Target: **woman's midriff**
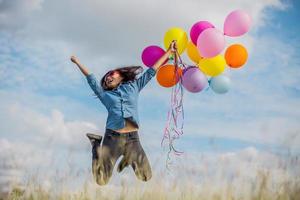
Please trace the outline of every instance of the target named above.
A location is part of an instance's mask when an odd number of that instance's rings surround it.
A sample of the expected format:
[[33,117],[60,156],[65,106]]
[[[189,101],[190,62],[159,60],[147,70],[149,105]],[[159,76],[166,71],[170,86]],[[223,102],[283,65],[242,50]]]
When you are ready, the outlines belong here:
[[134,131],[138,131],[138,127],[133,123],[129,120],[127,119],[125,119],[125,127],[121,129],[115,130],[114,131],[121,133],[125,133]]

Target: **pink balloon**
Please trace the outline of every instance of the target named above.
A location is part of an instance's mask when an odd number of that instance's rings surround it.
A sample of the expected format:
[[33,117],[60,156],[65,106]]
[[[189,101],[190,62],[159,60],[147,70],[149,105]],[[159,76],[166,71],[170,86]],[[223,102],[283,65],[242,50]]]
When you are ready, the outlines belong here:
[[210,22],[206,21],[200,21],[196,23],[192,26],[192,27],[190,31],[190,36],[191,40],[195,46],[196,44],[197,46],[197,41],[198,37],[201,33],[203,31],[208,28],[214,28],[214,24],[213,26]]
[[199,36],[197,42],[197,47],[200,53],[200,55],[206,58],[214,57],[221,53],[225,46],[225,40],[224,36],[222,32],[214,28],[206,28]]
[[249,31],[251,24],[251,17],[245,12],[241,10],[236,10],[232,12],[226,17],[224,24],[224,34],[228,36],[234,37],[243,35],[244,34]]
[[153,45],[145,48],[142,53],[142,60],[145,65],[149,67],[151,67],[155,64],[158,59],[162,57],[165,53],[164,49],[158,46]]
[[196,93],[201,91],[207,87],[208,85],[208,81],[205,75],[200,71],[198,67],[192,66],[185,69],[184,72],[182,79],[182,84],[189,92]]

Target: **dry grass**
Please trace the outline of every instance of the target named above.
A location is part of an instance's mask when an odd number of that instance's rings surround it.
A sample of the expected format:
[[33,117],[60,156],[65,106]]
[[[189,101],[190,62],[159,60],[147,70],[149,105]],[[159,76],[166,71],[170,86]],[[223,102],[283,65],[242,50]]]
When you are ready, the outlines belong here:
[[86,181],[80,189],[74,190],[67,189],[62,183],[52,183],[50,188],[45,189],[43,186],[33,181],[28,182],[28,184],[21,188],[16,186],[7,194],[1,198],[3,199],[14,200],[18,199],[43,200],[53,199],[64,200],[74,199],[75,200],[90,200],[94,199],[105,200],[118,199],[122,200],[124,199],[163,200],[168,199],[177,200],[181,199],[188,200],[192,199],[215,200],[235,200],[239,199],[252,200],[300,200],[300,180],[298,176],[291,179],[284,178],[280,181],[275,182],[268,171],[258,171],[254,180],[243,182],[243,177],[234,177],[230,181],[226,180],[215,183],[212,179],[211,182],[206,180],[197,184],[183,180],[181,180],[179,176],[175,182],[166,182],[158,177],[154,177],[149,183],[142,183],[137,181],[134,183],[126,182],[126,180],[121,180],[119,185],[98,186],[90,181]]
[[0,195],[0,200],[4,199],[13,200],[22,199],[39,200],[67,200],[71,199],[78,200],[112,200],[116,199],[121,200],[125,199],[134,200],[163,200],[167,199],[174,200],[193,200],[191,199],[204,200],[300,200],[300,161],[299,156],[285,156],[277,157],[272,154],[260,157],[260,152],[251,158],[251,150],[249,155],[244,152],[237,155],[227,154],[229,155],[219,157],[215,160],[211,160],[211,155],[203,156],[197,154],[195,163],[190,159],[183,157],[179,160],[176,160],[177,166],[169,173],[162,169],[160,171],[154,162],[153,167],[153,177],[150,181],[146,183],[136,180],[132,169],[127,169],[120,174],[114,171],[114,174],[109,184],[105,186],[98,186],[92,179],[90,169],[86,169],[82,174],[72,170],[72,165],[66,169],[66,173],[54,173],[48,180],[45,175],[41,173],[34,173],[23,181],[22,186],[14,185],[8,193]]

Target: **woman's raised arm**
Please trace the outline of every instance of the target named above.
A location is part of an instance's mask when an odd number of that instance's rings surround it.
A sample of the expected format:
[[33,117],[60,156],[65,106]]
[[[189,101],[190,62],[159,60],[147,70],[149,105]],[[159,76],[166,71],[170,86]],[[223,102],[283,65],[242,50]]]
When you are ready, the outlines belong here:
[[164,62],[168,59],[170,55],[175,53],[177,48],[176,41],[172,41],[172,42],[169,47],[165,54],[158,60],[156,62],[153,66],[152,68],[155,69],[156,72]]
[[73,56],[71,56],[71,61],[77,65],[80,70],[86,77],[87,81],[91,88],[94,92],[99,98],[102,102],[102,97],[104,93],[104,91],[102,87],[99,83],[94,74],[93,73],[89,73],[88,69],[80,63],[77,57]]
[[75,56],[71,56],[71,61],[77,65],[80,70],[85,76],[89,75],[89,71],[88,70],[85,66],[80,63],[79,59]]

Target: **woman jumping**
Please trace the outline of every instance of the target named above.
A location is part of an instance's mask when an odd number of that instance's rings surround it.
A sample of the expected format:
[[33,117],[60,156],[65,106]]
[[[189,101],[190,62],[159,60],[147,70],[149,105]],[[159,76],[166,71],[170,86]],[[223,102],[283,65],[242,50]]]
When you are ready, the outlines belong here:
[[107,184],[111,176],[115,164],[119,157],[123,155],[123,157],[118,166],[117,171],[120,172],[129,165],[131,165],[138,179],[145,181],[147,181],[151,178],[152,174],[150,165],[146,155],[140,143],[138,133],[139,128],[138,109],[138,96],[140,92],[156,73],[159,68],[176,50],[176,43],[172,42],[170,46],[166,52],[153,66],[149,68],[138,78],[135,77],[144,70],[141,66],[133,66],[118,68],[110,71],[105,74],[99,83],[94,74],[89,72],[87,68],[83,66],[75,56],[71,56],[71,61],[77,65],[80,70],[86,77],[88,83],[95,94],[106,108],[108,112],[108,115],[106,123],[104,139],[101,146],[102,136],[88,133],[87,135],[92,145],[92,170],[93,176],[97,184],[102,185]]

